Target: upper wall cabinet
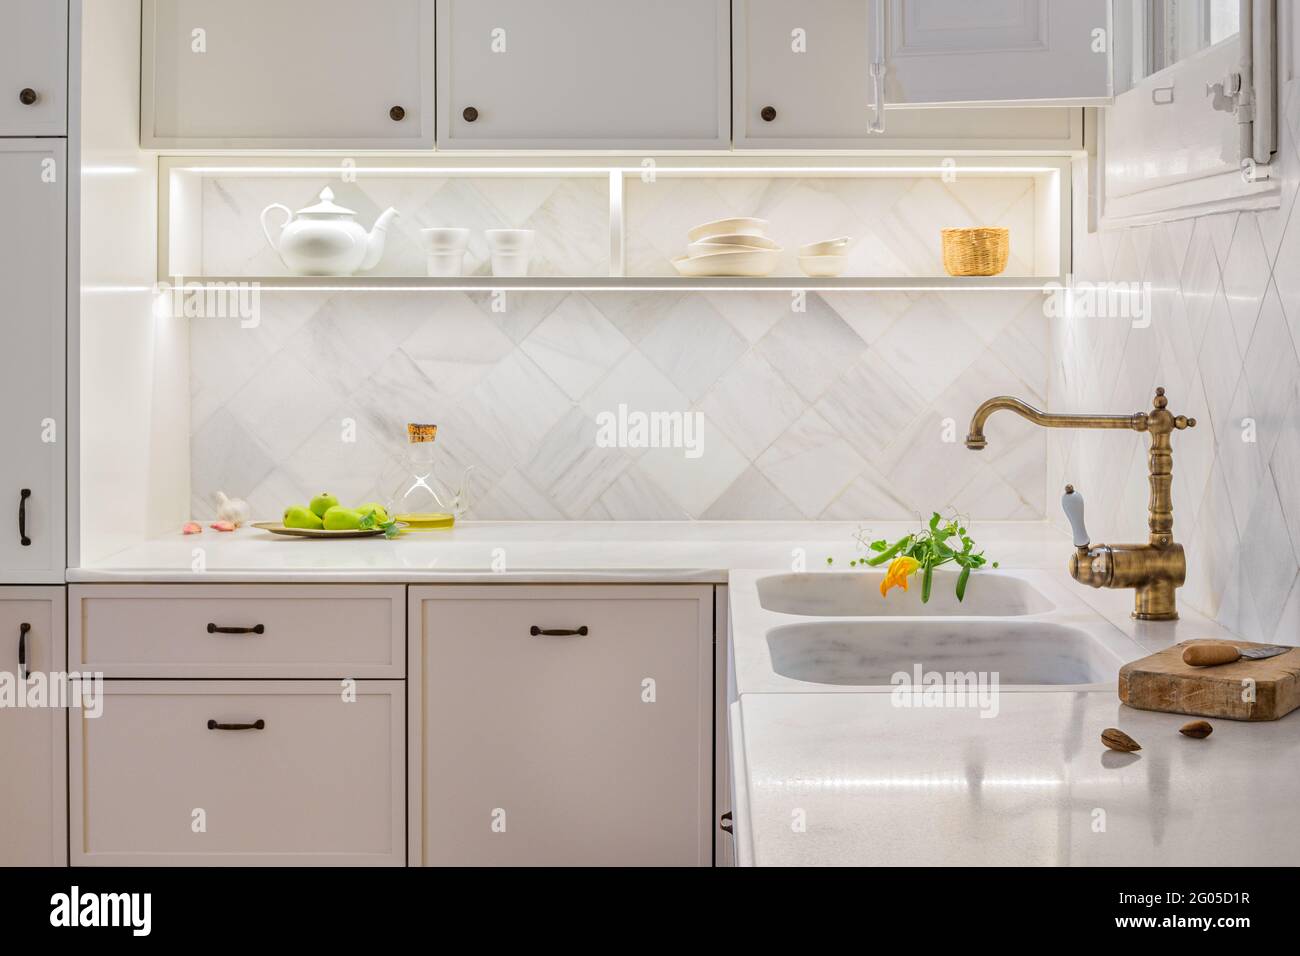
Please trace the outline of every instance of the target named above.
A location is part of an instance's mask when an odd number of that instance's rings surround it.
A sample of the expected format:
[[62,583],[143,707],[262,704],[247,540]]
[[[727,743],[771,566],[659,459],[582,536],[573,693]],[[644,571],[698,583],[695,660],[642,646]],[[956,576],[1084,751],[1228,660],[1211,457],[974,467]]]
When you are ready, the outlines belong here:
[[[779,0],[736,0],[733,21],[733,125],[737,147],[783,147],[1060,149],[1081,145],[1081,110],[1061,107],[1105,101],[1110,89],[1106,0],[1011,0],[974,4],[966,0],[808,0],[795,4]],[[883,131],[868,132],[874,116],[873,61],[882,75]],[[1015,104],[1016,108],[963,109],[962,106],[998,104]],[[876,8],[886,23],[883,35],[877,28]],[[950,108],[934,108],[934,104],[961,104]]]
[[434,144],[433,70],[434,0],[249,0],[143,0],[141,144],[146,147],[249,148],[428,148]]
[[1110,97],[1109,0],[909,0],[889,0],[885,47],[886,79],[885,101],[890,104],[1053,102],[1103,106]]
[[68,0],[0,0],[0,136],[63,136],[67,134],[67,90]]
[[438,146],[453,149],[504,148],[727,148],[731,136],[727,105],[729,2],[722,0],[550,0],[438,0]]

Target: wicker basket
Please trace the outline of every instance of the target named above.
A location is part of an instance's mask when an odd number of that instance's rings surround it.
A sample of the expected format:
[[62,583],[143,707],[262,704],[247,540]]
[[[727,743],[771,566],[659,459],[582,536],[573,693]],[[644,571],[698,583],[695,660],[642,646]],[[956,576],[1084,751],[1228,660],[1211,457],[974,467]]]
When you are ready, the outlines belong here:
[[1006,268],[1009,254],[1009,228],[961,228],[941,230],[943,259],[946,271],[952,276],[991,276],[999,274]]

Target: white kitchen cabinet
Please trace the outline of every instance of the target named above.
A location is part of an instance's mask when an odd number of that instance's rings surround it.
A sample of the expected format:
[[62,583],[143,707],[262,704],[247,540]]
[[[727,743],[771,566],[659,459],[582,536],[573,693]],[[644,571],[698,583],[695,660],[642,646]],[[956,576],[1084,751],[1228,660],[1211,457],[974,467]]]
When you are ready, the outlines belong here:
[[711,587],[690,585],[417,586],[410,589],[409,829],[412,865],[709,865],[713,846],[712,708],[713,596]]
[[1052,102],[1104,106],[1111,95],[1109,0],[910,0],[888,0],[886,58],[888,66],[885,99],[889,104]]
[[68,176],[65,140],[52,139],[0,139],[0,286],[4,291],[0,310],[0,438],[0,583],[62,583],[65,551],[65,428],[66,201]]
[[71,863],[78,865],[401,865],[406,861],[404,767],[405,694],[403,681],[356,681],[353,700],[339,681],[107,680],[102,715],[96,718],[75,711],[70,730]]
[[63,136],[67,134],[68,0],[0,0],[0,136]]
[[434,0],[250,0],[143,0],[141,144],[146,147],[244,148],[428,148],[434,144]]
[[[49,697],[38,698],[40,681],[49,688],[48,675],[65,671],[64,589],[60,587],[27,587],[5,586],[0,588],[0,680],[11,682],[26,672],[32,680],[10,683],[14,694],[23,694],[24,707],[12,698],[0,707],[0,826],[0,866],[63,866],[67,861],[66,708],[49,706]],[[25,706],[43,699],[46,706]]]
[[[1108,94],[1109,58],[1091,50],[1092,28],[1106,28],[1106,0],[1022,0],[973,5],[967,0],[923,0],[887,3],[885,116],[883,133],[868,134],[874,99],[870,71],[873,33],[870,3],[859,0],[806,0],[795,5],[781,0],[736,0],[733,18],[733,124],[736,146],[760,148],[890,148],[1047,149],[1076,148],[1082,144],[1082,111],[1072,106],[1104,101]],[[1013,103],[1016,108],[905,107],[937,103]]]
[[569,0],[438,0],[438,146],[453,149],[504,148],[727,148],[730,134],[728,87],[729,3],[725,0]]

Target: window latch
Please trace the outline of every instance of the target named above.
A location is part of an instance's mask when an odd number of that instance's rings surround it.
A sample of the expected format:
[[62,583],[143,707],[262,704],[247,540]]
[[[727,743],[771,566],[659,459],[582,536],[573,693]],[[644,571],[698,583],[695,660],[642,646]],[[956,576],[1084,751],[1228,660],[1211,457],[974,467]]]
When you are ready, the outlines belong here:
[[1212,108],[1218,111],[1236,113],[1240,104],[1242,89],[1242,74],[1236,71],[1228,73],[1222,81],[1212,84],[1206,84],[1206,95],[1212,98]]

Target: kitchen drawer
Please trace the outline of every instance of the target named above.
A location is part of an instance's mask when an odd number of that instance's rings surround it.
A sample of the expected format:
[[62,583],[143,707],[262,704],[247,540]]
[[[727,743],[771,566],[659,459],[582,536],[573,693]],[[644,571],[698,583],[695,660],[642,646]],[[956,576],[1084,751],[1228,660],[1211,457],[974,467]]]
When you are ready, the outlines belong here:
[[[404,819],[404,683],[400,681],[358,681],[354,701],[346,701],[338,681],[153,681],[108,681],[102,716],[92,719],[76,711],[70,722],[71,864],[79,865],[404,865],[406,855]],[[225,729],[211,724],[225,725],[262,723],[261,729]]]
[[145,586],[109,584],[71,587],[69,654],[73,669],[101,672],[107,677],[136,678],[401,678],[405,676],[405,587],[380,585],[174,585]]
[[699,585],[412,586],[411,598],[409,770],[411,862],[426,865],[709,865],[712,859],[712,696],[713,588]]

